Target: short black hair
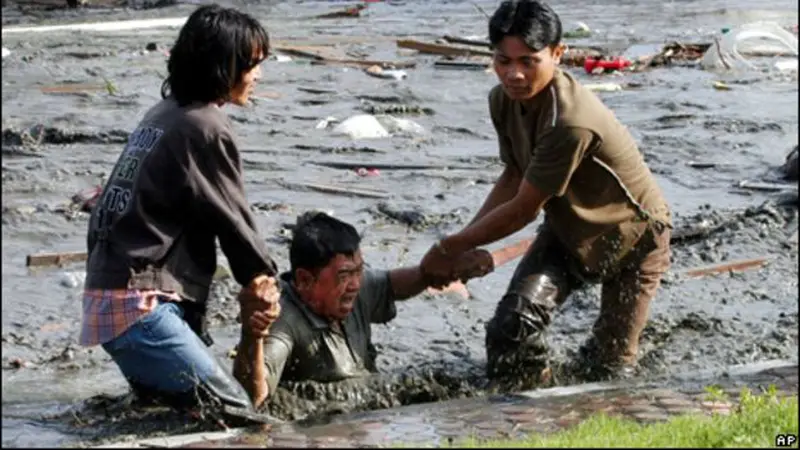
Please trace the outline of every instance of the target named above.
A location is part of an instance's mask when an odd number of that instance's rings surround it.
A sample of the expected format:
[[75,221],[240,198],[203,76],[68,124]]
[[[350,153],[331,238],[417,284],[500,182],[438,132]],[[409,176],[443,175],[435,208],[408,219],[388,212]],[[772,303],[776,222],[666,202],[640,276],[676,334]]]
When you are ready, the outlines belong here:
[[293,233],[289,254],[292,275],[299,268],[311,271],[315,273],[326,266],[333,259],[338,255],[353,256],[359,249],[361,238],[355,228],[351,225],[322,212],[315,211],[306,213],[298,217]]
[[[162,86],[161,93],[163,98],[172,95],[181,106],[195,102],[208,103],[221,100],[226,100],[233,87],[241,81],[243,74],[259,64],[269,53],[269,36],[261,24],[254,17],[235,9],[212,4],[199,7],[191,14],[180,31],[176,41],[170,52],[168,63],[168,76]],[[262,53],[262,59],[255,60],[254,55]]]
[[501,3],[489,21],[489,39],[492,46],[495,49],[506,36],[520,37],[533,52],[538,52],[547,47],[553,48],[561,42],[562,32],[562,25],[559,17],[553,9],[545,3],[535,0],[506,0]]

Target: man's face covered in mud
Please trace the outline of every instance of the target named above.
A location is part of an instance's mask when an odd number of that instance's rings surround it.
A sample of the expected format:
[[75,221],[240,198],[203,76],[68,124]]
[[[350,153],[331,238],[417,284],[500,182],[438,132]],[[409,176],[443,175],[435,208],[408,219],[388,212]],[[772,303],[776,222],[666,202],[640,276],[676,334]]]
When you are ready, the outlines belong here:
[[361,286],[363,271],[363,261],[361,251],[359,250],[352,255],[337,254],[326,266],[314,273],[304,269],[297,269],[295,276],[295,285],[301,298],[314,312],[323,317],[332,320],[344,320],[352,311]]

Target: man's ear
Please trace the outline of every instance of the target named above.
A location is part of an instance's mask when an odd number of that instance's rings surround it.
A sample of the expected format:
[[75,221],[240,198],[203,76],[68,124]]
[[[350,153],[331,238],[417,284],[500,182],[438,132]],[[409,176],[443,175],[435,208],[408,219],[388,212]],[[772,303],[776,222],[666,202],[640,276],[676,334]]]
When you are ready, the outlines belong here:
[[556,64],[560,64],[562,56],[564,55],[567,50],[567,46],[565,44],[561,43],[559,44],[553,48],[552,52],[553,58]]
[[294,278],[294,282],[296,286],[299,290],[305,290],[310,289],[316,279],[313,273],[303,268],[299,268],[295,270]]

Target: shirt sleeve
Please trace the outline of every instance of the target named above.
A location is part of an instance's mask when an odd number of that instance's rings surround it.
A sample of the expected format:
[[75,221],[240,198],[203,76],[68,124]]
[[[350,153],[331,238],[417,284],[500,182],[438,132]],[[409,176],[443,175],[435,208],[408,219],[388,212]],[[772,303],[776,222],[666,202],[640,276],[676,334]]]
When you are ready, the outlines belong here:
[[530,183],[536,186],[546,194],[558,197],[564,195],[574,172],[587,154],[599,144],[599,137],[588,129],[573,127],[560,127],[552,130],[540,138],[536,145],[531,161],[526,170],[525,177]]
[[264,343],[264,356],[266,368],[266,375],[268,387],[268,396],[271,396],[277,388],[287,362],[292,352],[294,345],[294,340],[291,334],[281,329],[278,321],[273,326],[269,333],[266,337]]
[[240,285],[246,285],[256,276],[262,274],[273,276],[277,275],[277,266],[268,253],[265,242],[259,235],[255,224],[254,217],[245,196],[240,155],[232,136],[224,133],[202,139],[202,146],[190,142],[185,168],[194,197],[199,201],[201,214],[211,222],[219,240],[223,252],[229,261],[234,278]]
[[361,300],[367,302],[365,310],[370,314],[368,318],[370,323],[381,324],[386,323],[394,319],[397,313],[396,309],[395,298],[388,271],[368,270],[364,272],[364,277],[359,295]]

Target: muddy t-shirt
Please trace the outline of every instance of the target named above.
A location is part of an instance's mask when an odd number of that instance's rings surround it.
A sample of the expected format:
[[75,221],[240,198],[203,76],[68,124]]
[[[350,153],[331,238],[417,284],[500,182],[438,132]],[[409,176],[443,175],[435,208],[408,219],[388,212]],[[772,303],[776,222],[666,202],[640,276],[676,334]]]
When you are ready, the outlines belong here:
[[645,229],[645,222],[634,201],[655,219],[670,224],[670,213],[661,191],[629,132],[595,94],[581,85],[568,73],[557,69],[553,82],[531,100],[515,101],[507,96],[500,85],[492,89],[489,96],[491,118],[498,134],[501,161],[519,170],[525,179],[551,197],[544,207],[546,223],[589,273],[601,271],[609,259],[620,247],[637,241]]
[[396,315],[396,308],[388,271],[366,270],[363,275],[361,287],[352,312],[344,321],[341,327],[332,327],[330,323],[310,310],[299,297],[291,282],[290,273],[281,274],[281,315],[271,327],[264,346],[267,375],[270,392],[274,391],[280,380],[293,381],[310,380],[324,382],[338,381],[348,378],[363,376],[376,371],[374,357],[370,352],[371,340],[371,323],[389,323]]

